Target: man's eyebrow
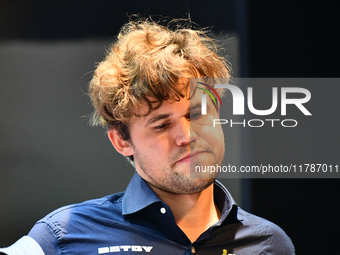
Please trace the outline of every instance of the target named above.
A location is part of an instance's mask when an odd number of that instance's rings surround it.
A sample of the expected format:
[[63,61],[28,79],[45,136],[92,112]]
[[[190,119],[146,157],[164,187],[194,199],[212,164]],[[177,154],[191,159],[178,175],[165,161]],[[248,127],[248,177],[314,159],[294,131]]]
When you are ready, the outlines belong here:
[[145,126],[147,126],[160,120],[168,118],[173,114],[159,114],[157,115],[156,115],[152,117],[146,122]]

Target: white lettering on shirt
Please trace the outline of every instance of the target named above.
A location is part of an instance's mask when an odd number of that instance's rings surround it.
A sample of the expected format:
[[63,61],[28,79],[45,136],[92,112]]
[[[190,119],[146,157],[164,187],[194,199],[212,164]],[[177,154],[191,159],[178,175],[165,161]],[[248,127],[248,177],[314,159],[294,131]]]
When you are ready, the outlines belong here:
[[144,251],[148,253],[153,249],[153,246],[147,246],[129,245],[123,245],[119,246],[115,246],[105,247],[98,248],[98,254],[102,254],[118,252],[123,251],[130,251],[130,250],[134,252],[142,252]]

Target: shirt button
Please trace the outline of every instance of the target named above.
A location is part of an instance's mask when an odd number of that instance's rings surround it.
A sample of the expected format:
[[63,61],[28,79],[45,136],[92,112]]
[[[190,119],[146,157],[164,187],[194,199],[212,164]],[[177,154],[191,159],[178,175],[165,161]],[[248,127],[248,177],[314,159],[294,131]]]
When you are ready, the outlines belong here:
[[166,213],[166,210],[163,206],[160,210],[161,213],[164,214]]
[[192,246],[191,249],[191,251],[193,254],[197,252],[196,251],[195,247]]

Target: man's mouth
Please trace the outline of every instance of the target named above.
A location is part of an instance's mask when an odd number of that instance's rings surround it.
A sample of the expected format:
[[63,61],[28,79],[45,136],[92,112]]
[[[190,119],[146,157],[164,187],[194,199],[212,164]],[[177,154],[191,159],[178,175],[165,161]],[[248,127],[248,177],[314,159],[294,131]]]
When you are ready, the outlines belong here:
[[195,151],[187,154],[175,163],[185,163],[189,162],[190,164],[190,160],[197,156],[199,154],[204,153],[204,151]]

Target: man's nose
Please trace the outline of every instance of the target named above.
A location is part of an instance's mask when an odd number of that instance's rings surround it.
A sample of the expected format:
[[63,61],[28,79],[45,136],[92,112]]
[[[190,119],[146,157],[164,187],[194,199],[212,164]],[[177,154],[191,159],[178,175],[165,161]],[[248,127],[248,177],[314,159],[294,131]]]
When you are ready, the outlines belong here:
[[189,119],[183,117],[180,120],[177,124],[175,130],[175,141],[178,147],[179,146],[183,146],[188,145],[195,139],[195,135],[193,131],[191,130],[190,125],[190,120],[187,120]]

